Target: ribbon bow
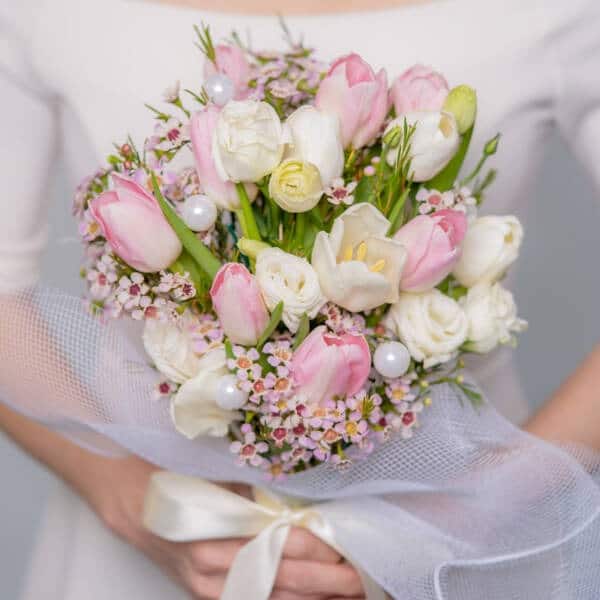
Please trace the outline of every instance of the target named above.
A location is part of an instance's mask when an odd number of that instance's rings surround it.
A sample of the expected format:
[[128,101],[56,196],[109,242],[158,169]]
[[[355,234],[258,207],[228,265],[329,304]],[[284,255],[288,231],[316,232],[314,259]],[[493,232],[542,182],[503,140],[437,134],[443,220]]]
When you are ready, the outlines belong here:
[[[332,526],[319,511],[318,505],[303,505],[291,499],[283,499],[262,489],[254,488],[255,502],[201,479],[165,472],[153,474],[145,501],[143,521],[146,528],[159,537],[178,542],[239,537],[249,537],[254,538],[243,546],[234,559],[227,577],[221,600],[269,600],[287,537],[292,526],[304,527],[344,556],[343,550],[336,544]],[[367,575],[358,568],[368,600],[385,600],[387,594]]]

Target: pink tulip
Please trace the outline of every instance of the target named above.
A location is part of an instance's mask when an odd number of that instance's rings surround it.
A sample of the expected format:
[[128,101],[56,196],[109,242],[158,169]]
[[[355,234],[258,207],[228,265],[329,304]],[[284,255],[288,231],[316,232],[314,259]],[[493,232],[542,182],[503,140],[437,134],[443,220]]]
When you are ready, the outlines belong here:
[[371,357],[368,344],[363,336],[348,333],[338,336],[329,332],[324,325],[313,330],[294,353],[291,365],[291,371],[295,381],[299,386],[300,393],[305,394],[309,403],[320,403],[331,399],[336,396],[350,396],[360,391],[368,377],[371,366]]
[[395,80],[391,88],[391,95],[397,116],[416,111],[438,111],[442,108],[449,91],[446,79],[439,73],[426,66],[417,64],[406,71]]
[[[239,208],[239,199],[234,182],[228,181],[223,181],[216,170],[212,152],[212,139],[220,111],[218,107],[210,105],[204,109],[192,115],[190,122],[190,135],[193,153],[195,158],[196,168],[202,189],[218,207],[228,210],[233,210]],[[256,197],[257,189],[254,184],[244,184],[251,201]]]
[[214,62],[207,59],[204,65],[204,78],[206,79],[217,73],[225,75],[233,82],[235,93],[234,99],[239,100],[244,98],[247,94],[248,89],[247,87],[250,76],[250,66],[243,50],[235,45],[227,45],[224,44],[215,46],[216,60],[215,58],[216,66]]
[[350,147],[358,149],[372,142],[379,133],[389,108],[387,74],[383,68],[375,75],[372,68],[357,54],[350,54],[335,61],[319,87],[315,102],[318,109],[336,114],[340,120],[342,141],[344,148]]
[[103,193],[90,202],[90,212],[99,225],[104,236],[115,253],[124,261],[139,272],[155,272],[168,268],[178,257],[183,249],[176,234],[166,220],[160,207],[154,197],[144,188],[132,180],[117,174],[113,174],[114,189]]
[[224,332],[231,342],[247,346],[255,345],[267,326],[270,317],[256,280],[246,267],[239,263],[225,263],[216,275],[210,290],[210,294],[214,308]]
[[461,245],[467,230],[467,216],[462,212],[450,209],[446,209],[427,215],[419,215],[405,225],[395,234],[394,239],[402,244],[406,248],[408,255],[401,278],[400,287],[403,291],[421,292],[430,290],[440,283],[452,270],[460,257]]

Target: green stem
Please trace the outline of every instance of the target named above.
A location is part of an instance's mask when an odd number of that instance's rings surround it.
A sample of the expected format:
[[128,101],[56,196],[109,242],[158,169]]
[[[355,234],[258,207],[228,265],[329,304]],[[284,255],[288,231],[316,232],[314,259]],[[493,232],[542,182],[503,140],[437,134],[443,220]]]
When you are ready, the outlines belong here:
[[245,225],[246,231],[244,231],[244,237],[260,241],[262,240],[254,215],[250,201],[243,183],[236,183],[236,189],[240,202],[241,212],[243,216],[243,221]]
[[298,249],[303,248],[304,244],[304,240],[306,225],[306,213],[300,213],[296,215],[295,241],[295,247]]
[[171,226],[181,242],[183,246],[200,267],[209,277],[211,282],[216,274],[221,267],[221,263],[212,253],[196,236],[164,198],[160,190],[155,174],[153,172],[151,176],[154,195],[167,221]]

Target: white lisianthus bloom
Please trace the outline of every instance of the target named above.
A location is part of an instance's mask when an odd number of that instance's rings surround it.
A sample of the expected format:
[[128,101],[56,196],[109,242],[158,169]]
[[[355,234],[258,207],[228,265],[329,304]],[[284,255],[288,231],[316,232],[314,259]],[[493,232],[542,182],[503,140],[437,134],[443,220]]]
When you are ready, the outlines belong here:
[[[411,170],[414,182],[423,182],[428,181],[436,175],[448,164],[459,148],[460,140],[456,120],[450,112],[426,111],[407,112],[391,121],[385,131],[384,135],[396,127],[402,129],[405,118],[408,126],[417,125],[411,140]],[[389,151],[386,158],[390,166],[394,166],[399,150],[399,146]]]
[[170,380],[182,384],[197,373],[200,359],[194,352],[191,338],[186,329],[170,322],[156,319],[146,319],[143,335],[144,347],[157,369]]
[[315,317],[325,302],[324,296],[322,295],[317,274],[311,265],[304,259],[285,252],[277,248],[270,248],[259,252],[256,262],[256,277],[267,306],[271,312],[281,300],[284,304],[282,320],[291,332],[295,333],[298,329],[301,317],[306,313],[310,319]]
[[285,124],[289,131],[291,140],[286,147],[284,158],[291,158],[315,165],[319,171],[323,186],[327,187],[334,179],[342,175],[344,164],[344,153],[340,135],[340,128],[337,116],[323,112],[313,106],[306,105],[299,108],[288,117]]
[[513,334],[523,331],[527,325],[526,321],[518,318],[516,305],[512,294],[498,283],[492,284],[481,283],[470,288],[467,294],[459,301],[468,319],[468,330],[466,347],[472,352],[483,353],[489,352],[499,344],[508,344],[514,340]]
[[323,193],[323,187],[318,169],[312,164],[293,159],[285,159],[272,173],[269,182],[269,195],[283,210],[293,213],[307,212],[317,205]]
[[372,309],[385,303],[393,303],[398,299],[400,279],[407,255],[405,248],[399,243],[387,237],[390,222],[372,204],[360,203],[347,209],[334,223],[330,233],[322,231],[317,234],[312,253],[312,264],[318,275],[322,291],[327,299],[350,311],[355,312]]
[[222,437],[227,434],[230,423],[240,417],[238,412],[223,409],[216,404],[217,385],[221,377],[229,373],[226,364],[226,351],[221,347],[208,351],[199,361],[196,375],[183,384],[173,398],[171,404],[171,417],[176,429],[182,434],[190,439],[203,435]]
[[223,180],[237,182],[256,182],[274,170],[282,159],[284,148],[283,126],[274,108],[269,103],[250,100],[228,102],[219,114],[212,142],[212,152],[216,170]]
[[423,363],[426,368],[447,362],[456,356],[458,350],[466,340],[468,327],[467,317],[461,307],[455,300],[436,289],[422,293],[401,293],[398,301],[391,306],[384,323],[405,344],[414,360]]
[[470,224],[463,242],[461,258],[455,267],[453,273],[457,280],[465,287],[471,287],[478,283],[493,283],[501,278],[509,267],[518,257],[523,237],[523,229],[518,219],[514,216],[485,216],[476,219]]

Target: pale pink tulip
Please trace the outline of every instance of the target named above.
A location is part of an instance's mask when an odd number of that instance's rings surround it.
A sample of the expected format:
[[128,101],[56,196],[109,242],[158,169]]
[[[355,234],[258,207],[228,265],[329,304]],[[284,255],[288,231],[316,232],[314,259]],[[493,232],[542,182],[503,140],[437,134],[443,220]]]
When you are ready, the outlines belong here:
[[371,366],[371,356],[368,344],[363,336],[348,333],[338,336],[329,332],[324,325],[313,330],[294,353],[291,365],[291,371],[300,393],[305,395],[308,403],[320,403],[338,396],[350,396],[360,391],[368,377]]
[[462,242],[465,236],[467,228],[467,218],[463,212],[447,209],[430,214],[417,216],[405,225],[395,234],[394,239],[405,247],[408,253],[408,257],[404,267],[400,283],[400,289],[405,291],[420,292],[428,291],[437,285],[450,273],[460,257]]
[[379,133],[389,108],[387,74],[383,68],[376,75],[372,69],[358,54],[350,54],[335,61],[320,85],[315,100],[316,106],[323,111],[336,114],[340,121],[342,143],[344,147],[360,148],[372,142]]
[[250,66],[243,50],[235,45],[228,45],[222,44],[215,47],[216,58],[215,60],[216,64],[207,59],[204,64],[204,78],[206,79],[217,73],[220,73],[227,76],[233,83],[235,92],[234,99],[238,100],[243,99],[247,95],[248,89],[247,85],[250,77]]
[[417,64],[406,71],[395,80],[391,88],[391,95],[397,116],[416,111],[441,111],[449,89],[446,79],[439,73],[426,66]]
[[269,321],[269,315],[258,284],[254,277],[245,266],[239,263],[226,263],[217,273],[210,290],[210,294],[215,312],[226,335],[233,343],[248,346],[254,346],[265,329]]
[[[217,206],[226,210],[234,210],[239,208],[239,199],[234,182],[224,181],[219,175],[215,167],[212,149],[212,142],[213,134],[218,118],[221,109],[213,105],[209,105],[204,109],[192,115],[190,122],[190,137],[198,175],[202,189]],[[245,184],[246,190],[251,200],[256,197],[257,189],[254,184]]]
[[90,212],[99,225],[112,250],[126,263],[140,272],[155,272],[168,268],[178,257],[182,250],[181,244],[176,234],[166,220],[161,209],[156,200],[147,190],[132,180],[117,174],[113,174],[114,189],[101,194],[90,203]]

